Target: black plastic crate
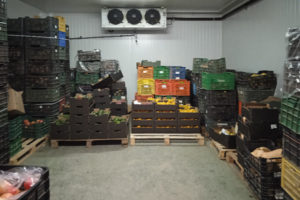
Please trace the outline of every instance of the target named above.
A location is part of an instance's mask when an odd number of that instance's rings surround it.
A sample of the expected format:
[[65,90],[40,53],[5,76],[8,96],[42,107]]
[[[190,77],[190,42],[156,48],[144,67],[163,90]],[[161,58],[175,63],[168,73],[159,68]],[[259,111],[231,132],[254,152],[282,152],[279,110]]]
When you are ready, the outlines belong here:
[[26,60],[27,62],[33,60],[59,60],[60,56],[60,53],[58,48],[56,47],[50,48],[36,47],[26,48]]
[[208,105],[236,105],[237,103],[237,94],[235,90],[231,90],[227,91],[228,90],[221,91],[223,90],[217,91],[212,91],[204,90],[204,94],[205,104]]
[[0,64],[0,75],[7,75],[8,71],[8,64],[4,63],[6,64]]
[[121,103],[115,102],[111,102],[110,106],[111,110],[111,114],[114,115],[119,116],[123,115],[127,115],[128,113],[128,107],[127,102],[119,102]]
[[276,149],[276,146],[273,141],[269,140],[246,141],[245,141],[239,137],[241,136],[239,134],[236,138],[236,143],[237,149],[245,158],[252,167],[257,170],[258,173],[262,176],[269,176],[273,175],[273,174],[281,171],[279,165],[281,162],[281,158],[268,159],[262,158],[257,158],[253,156],[252,156],[251,152],[257,148],[260,147],[266,147],[272,150]]
[[101,61],[101,54],[100,50],[90,51],[84,51],[80,50],[77,52],[78,58],[78,60],[81,61]]
[[70,98],[69,100],[70,104],[70,114],[73,115],[73,114],[75,115],[79,114],[84,115],[89,115],[90,111],[91,112],[93,105],[93,101],[94,100],[85,98],[81,99]]
[[238,123],[239,132],[245,135],[245,139],[248,140],[268,139],[275,139],[275,140],[282,137],[282,129],[279,123],[273,123],[263,122],[255,123],[244,120],[240,117],[239,116]]
[[288,128],[284,128],[283,131],[283,155],[295,164],[300,167],[300,135],[295,133],[289,129]]
[[[248,79],[249,86],[254,89],[263,89],[261,90],[268,89],[272,89],[276,88],[277,83],[277,79],[276,76],[273,71],[260,71],[258,72],[259,76],[250,76]],[[265,74],[266,75],[261,75],[261,74]]]
[[41,36],[45,36],[52,37],[58,34],[58,19],[57,19],[53,17],[39,18],[33,18],[25,17],[24,20],[24,34],[29,35]]
[[276,109],[266,108],[268,107],[260,108],[256,106],[261,104],[249,104],[247,105],[242,107],[242,116],[247,118],[250,122],[257,122],[257,123],[261,122],[278,123],[279,121],[279,111],[280,110]]
[[97,89],[93,90],[93,97],[105,97],[110,95],[110,91],[109,88],[104,88],[106,89]]
[[49,88],[58,87],[60,83],[60,80],[58,74],[56,75],[41,76],[35,75],[26,75],[26,87],[35,88]]
[[60,99],[60,95],[59,88],[46,88],[48,89],[41,88],[34,89],[25,87],[25,102],[39,103],[44,102],[55,102],[59,100]]
[[57,125],[56,126],[55,122],[51,124],[50,134],[50,138],[53,139],[70,139],[70,126],[69,124]]
[[27,104],[25,105],[25,109],[26,113],[32,116],[43,116],[54,115],[59,112],[59,101],[53,103],[35,104]]
[[120,124],[116,124],[113,122],[109,122],[108,125],[108,138],[127,138],[128,136],[129,131],[129,127],[128,122],[121,122]]
[[22,35],[23,33],[23,18],[17,18],[15,19],[7,19],[7,31],[9,34]]
[[8,43],[9,47],[17,47],[19,48],[24,47],[24,37],[21,36],[16,34],[17,35],[9,35],[8,38]]
[[7,74],[0,74],[0,87],[6,86],[8,82],[7,78]]
[[33,37],[29,37],[25,38],[25,44],[26,48],[35,47],[42,47],[57,46],[55,47],[59,46],[58,34],[53,36],[55,38],[45,38]]
[[26,66],[28,74],[44,75],[57,74],[61,72],[62,70],[60,66],[61,62],[57,60],[34,60],[36,61],[31,61],[26,63]]
[[9,55],[9,60],[10,62],[14,61],[15,62],[19,62],[23,61],[24,63],[25,55],[24,48],[21,46],[9,46],[8,57]]
[[6,63],[9,61],[8,57],[9,59],[9,55],[8,51],[9,53],[8,47],[8,43],[6,42],[1,42],[0,45],[0,63]]
[[80,124],[71,124],[71,130],[70,139],[89,139],[90,137],[90,133],[88,129],[89,129],[88,126]]
[[186,105],[187,104],[191,104],[191,97],[189,96],[177,96],[176,99],[178,104]]
[[[9,62],[8,65],[8,72],[15,75],[24,75],[25,73],[25,63],[22,61],[18,61],[16,62]],[[23,83],[21,84],[24,84],[24,80]]]
[[[210,127],[209,129],[208,127],[208,132],[211,138],[224,146],[229,149],[235,149],[236,147],[236,135],[226,135],[217,133],[217,131],[219,131],[223,128],[214,127]],[[224,128],[226,128],[225,126]]]
[[206,109],[205,113],[207,117],[213,120],[218,121],[231,121],[236,119],[237,115],[237,110],[236,106],[207,106]]
[[89,125],[90,138],[93,139],[103,139],[108,137],[107,125],[109,124],[98,125],[100,124],[92,124],[94,125]]

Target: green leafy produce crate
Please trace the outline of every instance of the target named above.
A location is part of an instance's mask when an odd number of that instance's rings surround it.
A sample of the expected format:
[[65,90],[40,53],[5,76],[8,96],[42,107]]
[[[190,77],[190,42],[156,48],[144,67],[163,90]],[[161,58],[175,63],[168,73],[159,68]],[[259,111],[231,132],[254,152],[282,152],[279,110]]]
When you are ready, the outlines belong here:
[[39,103],[45,102],[49,103],[50,102],[54,102],[59,100],[60,98],[60,92],[59,87],[57,88],[37,89],[27,88],[25,90],[25,96],[26,102],[41,102]]
[[11,141],[10,142],[10,147],[9,145],[10,152],[10,156],[12,156],[19,152],[22,148],[22,138],[23,137],[19,136],[18,137]]
[[[28,138],[40,138],[44,136],[49,133],[49,122],[48,118],[44,118],[46,119],[39,119],[44,121],[42,122],[44,123],[38,123],[26,126],[25,121],[24,119],[23,133],[23,137]],[[29,118],[25,118],[31,122],[36,120],[35,118],[27,117]]]
[[76,84],[92,84],[97,83],[99,78],[99,74],[95,73],[89,73],[81,72],[77,72],[76,75]]
[[282,99],[280,117],[280,123],[290,129],[294,132],[298,134],[300,134],[300,98],[295,97],[291,97],[289,98],[284,98]]
[[170,75],[170,68],[167,66],[156,66],[158,67],[154,67],[154,79],[169,79]]
[[203,72],[202,75],[202,89],[211,90],[234,90],[235,88],[235,74],[230,72],[218,73],[211,73]]

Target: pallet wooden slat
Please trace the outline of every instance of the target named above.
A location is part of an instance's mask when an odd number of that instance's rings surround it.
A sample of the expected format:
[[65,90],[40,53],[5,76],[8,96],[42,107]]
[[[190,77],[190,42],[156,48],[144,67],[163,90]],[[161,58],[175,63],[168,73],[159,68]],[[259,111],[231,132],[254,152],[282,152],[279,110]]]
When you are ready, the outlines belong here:
[[237,153],[235,152],[228,152],[226,155],[226,161],[229,163],[235,164],[239,169],[241,173],[242,178],[244,174],[244,170],[243,166],[239,163],[237,156]]
[[32,138],[22,139],[22,150],[20,151],[12,157],[10,159],[10,164],[17,165],[22,163],[23,162],[35,152],[42,147],[43,147],[46,145],[48,138],[48,136],[44,136],[44,137],[36,139]]
[[130,135],[130,143],[131,145],[135,145],[136,144],[136,140],[155,140],[160,139],[164,140],[164,144],[166,145],[170,145],[170,141],[173,140],[197,140],[198,144],[200,145],[204,145],[204,137],[199,134],[190,134],[170,133],[165,133],[155,134],[157,133],[141,134],[136,133]]
[[213,140],[211,140],[211,146],[215,147],[218,152],[218,155],[219,159],[224,160],[226,159],[226,154],[229,152],[234,152],[237,150],[235,149],[228,149],[224,146],[217,142]]
[[57,148],[62,145],[59,145],[59,142],[85,142],[86,147],[89,148],[92,146],[93,146],[93,142],[102,141],[121,141],[121,144],[124,145],[128,145],[128,138],[107,138],[105,139],[60,139],[56,140],[56,139],[50,141],[51,147],[53,148]]

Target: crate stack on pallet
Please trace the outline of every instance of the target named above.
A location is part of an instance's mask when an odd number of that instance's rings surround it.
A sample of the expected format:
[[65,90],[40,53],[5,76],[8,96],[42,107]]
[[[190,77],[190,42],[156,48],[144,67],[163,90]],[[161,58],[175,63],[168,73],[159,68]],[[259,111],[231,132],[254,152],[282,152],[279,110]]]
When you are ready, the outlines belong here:
[[24,33],[23,32],[23,18],[19,18],[17,19],[8,19],[7,22],[7,31],[9,35],[8,37],[9,51],[9,61],[10,59],[9,66],[9,83],[12,88],[18,91],[24,91],[25,87],[25,56],[24,37],[22,37]]
[[148,101],[142,101],[135,100],[132,105],[132,115],[131,113],[132,121],[132,133],[196,133],[200,133],[200,115],[198,109],[189,105],[178,105],[175,97],[169,98],[158,97],[154,99],[149,98]]
[[250,187],[258,198],[259,199],[277,199],[278,196],[282,196],[282,191],[280,187],[280,181],[281,175],[280,171],[281,157],[281,131],[278,120],[279,116],[279,112],[278,108],[270,106],[275,102],[267,104],[257,103],[249,103],[243,105],[241,115],[238,121],[238,135],[236,140],[237,148],[237,155],[238,161],[242,166],[244,170],[244,176]]
[[127,92],[126,86],[124,81],[120,81],[112,84],[111,89],[112,100],[110,104],[110,107],[112,115],[118,116],[127,115],[128,111]]
[[0,28],[1,26],[0,37],[0,143],[1,141],[0,150],[0,164],[7,164],[9,161],[9,144],[8,125],[8,121],[7,98],[7,87],[8,65],[8,53],[7,30],[7,21],[6,17],[7,9],[6,1],[1,1],[0,6],[0,19],[1,23]]
[[86,95],[78,94],[74,97],[70,97],[70,109],[63,112],[53,124],[52,122],[50,136],[52,140],[84,140],[111,139],[118,139],[127,138],[129,131],[128,117],[126,115],[120,116],[113,116],[109,108],[105,108],[101,109],[97,108],[94,108],[94,104],[99,96],[97,95],[106,93],[109,91],[104,88],[103,92],[99,91],[94,91],[93,94],[98,93],[93,97],[91,93]]
[[283,155],[282,168],[281,186],[285,191],[291,198],[289,199],[300,199],[300,187],[299,189],[300,181],[300,91],[299,79],[300,67],[300,29],[289,29],[287,35],[288,43],[289,41],[287,59],[284,68],[284,75],[283,90],[284,96],[282,100],[280,118],[280,122],[283,127]]
[[[215,102],[219,100],[213,98],[213,96],[217,97],[218,96],[222,98],[221,96],[223,96],[223,98],[230,98],[228,93],[227,92],[217,91],[212,91],[210,92],[203,89],[202,84],[202,73],[206,73],[205,74],[209,79],[209,76],[215,76],[213,75],[214,73],[217,79],[217,76],[225,76],[226,68],[225,58],[216,59],[214,60],[210,60],[206,58],[194,58],[193,61],[192,80],[192,105],[198,107],[200,111],[201,115],[201,125],[205,125],[205,115],[207,106],[214,106]],[[218,102],[215,106],[222,106],[222,102]],[[214,102],[210,102],[205,99],[207,97],[211,99],[209,100],[214,100]],[[232,103],[228,104],[227,102],[224,106],[229,105],[233,104]],[[226,102],[226,99],[222,99],[223,102]],[[208,103],[208,105],[205,104]],[[235,97],[230,97],[233,98]]]

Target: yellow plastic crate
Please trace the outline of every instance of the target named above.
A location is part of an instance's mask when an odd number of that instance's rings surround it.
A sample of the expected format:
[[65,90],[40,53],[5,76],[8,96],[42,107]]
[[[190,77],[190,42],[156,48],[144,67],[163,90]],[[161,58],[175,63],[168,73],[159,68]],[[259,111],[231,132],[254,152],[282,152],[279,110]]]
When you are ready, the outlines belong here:
[[137,81],[138,83],[138,95],[153,95],[155,92],[155,80],[153,79],[141,79]]
[[54,17],[57,18],[59,22],[59,31],[64,32],[66,32],[66,22],[64,17],[60,16],[59,16]]
[[285,158],[283,158],[282,161],[281,187],[295,200],[299,200],[300,198],[300,168],[295,165],[289,161]]

